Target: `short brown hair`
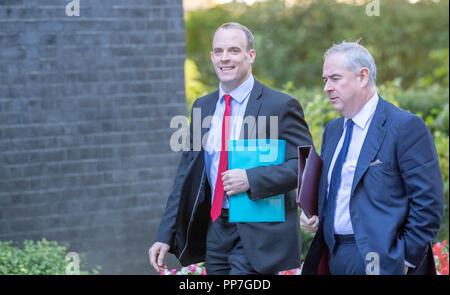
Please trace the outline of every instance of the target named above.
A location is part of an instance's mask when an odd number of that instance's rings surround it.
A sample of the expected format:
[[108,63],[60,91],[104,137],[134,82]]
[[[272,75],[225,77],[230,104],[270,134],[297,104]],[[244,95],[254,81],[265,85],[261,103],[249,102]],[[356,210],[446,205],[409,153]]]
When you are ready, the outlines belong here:
[[238,23],[234,22],[228,22],[230,23],[225,23],[220,26],[216,31],[216,32],[220,29],[238,29],[244,32],[247,40],[247,49],[248,51],[252,49],[253,49],[254,41],[254,37],[251,31],[246,27]]

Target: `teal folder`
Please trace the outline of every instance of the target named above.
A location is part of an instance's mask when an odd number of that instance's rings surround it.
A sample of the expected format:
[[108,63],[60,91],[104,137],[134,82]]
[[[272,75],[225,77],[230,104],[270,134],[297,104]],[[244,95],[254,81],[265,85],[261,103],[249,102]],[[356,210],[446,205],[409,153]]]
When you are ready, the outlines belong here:
[[[247,169],[259,166],[264,166],[282,164],[285,160],[285,150],[286,144],[285,140],[247,139],[249,140],[228,140],[228,169]],[[283,194],[262,199],[261,200],[253,201],[249,198],[246,192],[229,196],[229,222],[285,222],[284,198]]]

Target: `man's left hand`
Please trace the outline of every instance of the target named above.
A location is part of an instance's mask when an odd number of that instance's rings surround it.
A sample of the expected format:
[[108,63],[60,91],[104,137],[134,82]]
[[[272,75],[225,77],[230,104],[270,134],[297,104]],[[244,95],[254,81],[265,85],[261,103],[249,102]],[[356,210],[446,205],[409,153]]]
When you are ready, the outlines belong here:
[[246,192],[249,188],[248,178],[247,177],[246,170],[242,169],[231,169],[233,170],[228,170],[222,173],[222,181],[224,186],[224,190],[227,195],[229,196],[243,192]]

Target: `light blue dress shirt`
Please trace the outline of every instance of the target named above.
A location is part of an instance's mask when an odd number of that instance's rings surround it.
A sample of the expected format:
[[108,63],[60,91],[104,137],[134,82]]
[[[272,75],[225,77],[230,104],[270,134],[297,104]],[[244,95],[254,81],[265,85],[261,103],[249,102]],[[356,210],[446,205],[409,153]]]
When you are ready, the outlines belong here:
[[[218,101],[217,100],[215,111],[212,118],[205,147],[204,159],[205,159],[206,172],[211,189],[212,196],[214,193],[220,158],[220,154],[222,135],[222,121],[225,110],[225,102],[223,97],[226,93],[232,96],[231,107],[230,129],[229,140],[235,140],[239,139],[240,131],[249,97],[254,85],[254,78],[251,73],[247,80],[229,93],[227,93],[222,89],[222,85],[220,85]],[[223,197],[223,208],[228,208],[229,206],[227,198]],[[212,197],[211,202],[213,201],[213,196]]]
[[[349,207],[350,201],[350,196],[352,185],[357,163],[361,149],[368,131],[379,99],[377,93],[375,93],[359,112],[352,117],[354,125],[348,153],[342,167],[341,182],[339,189],[336,196],[336,209],[334,219],[334,230],[336,234],[344,235],[353,234],[353,229],[350,217]],[[345,125],[349,118],[345,118],[343,127],[345,128],[336,148],[328,173],[328,192],[332,172],[336,159],[342,147],[346,131]]]

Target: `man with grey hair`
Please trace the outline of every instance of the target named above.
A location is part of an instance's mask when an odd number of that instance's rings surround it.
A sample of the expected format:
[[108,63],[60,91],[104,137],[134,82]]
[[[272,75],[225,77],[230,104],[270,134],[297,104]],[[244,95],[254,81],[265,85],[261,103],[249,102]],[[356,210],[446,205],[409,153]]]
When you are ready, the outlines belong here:
[[343,116],[328,123],[323,134],[321,153],[323,166],[319,188],[319,215],[309,218],[302,213],[300,219],[301,226],[307,231],[316,233],[304,263],[302,274],[428,274],[435,273],[431,243],[438,231],[441,222],[443,205],[443,183],[433,139],[423,120],[417,116],[396,107],[376,94],[376,67],[373,58],[367,49],[357,43],[343,42],[329,49],[324,56],[323,74],[324,88],[335,110],[339,111]]

